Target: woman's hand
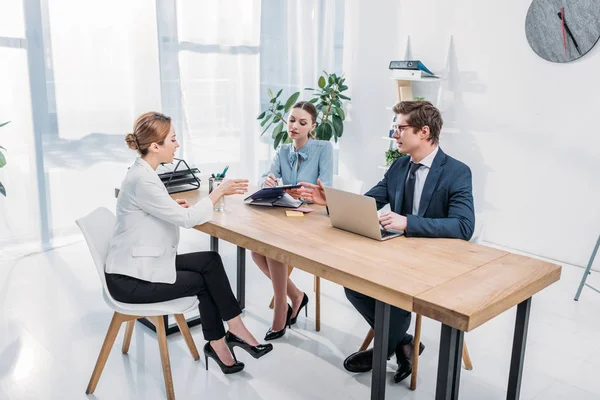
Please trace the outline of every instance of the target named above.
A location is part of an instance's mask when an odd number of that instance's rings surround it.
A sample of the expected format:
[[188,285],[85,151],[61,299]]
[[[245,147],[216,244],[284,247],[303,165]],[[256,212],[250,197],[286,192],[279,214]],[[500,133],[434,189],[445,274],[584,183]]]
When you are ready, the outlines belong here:
[[270,173],[265,179],[263,185],[263,187],[267,188],[272,187],[276,187],[277,185],[277,179],[274,174]]
[[236,194],[243,194],[247,192],[248,186],[248,179],[229,179],[224,181],[208,195],[214,206],[222,197]]
[[176,199],[177,204],[178,204],[184,208],[189,208],[190,206],[190,204],[186,201],[188,200],[182,199]]
[[319,205],[326,206],[327,203],[323,185],[319,178],[317,185],[305,182],[301,182],[298,184],[302,185],[302,188],[296,190],[300,197],[309,202]]
[[220,191],[221,195],[225,196],[237,194],[243,194],[247,192],[248,188],[248,179],[230,179],[223,181],[214,191]]

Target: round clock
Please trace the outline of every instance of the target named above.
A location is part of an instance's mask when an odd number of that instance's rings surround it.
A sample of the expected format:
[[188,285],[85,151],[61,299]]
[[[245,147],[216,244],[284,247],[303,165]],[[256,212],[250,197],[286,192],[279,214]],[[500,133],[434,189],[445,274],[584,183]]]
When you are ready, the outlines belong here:
[[527,14],[525,27],[527,39],[531,47],[537,55],[548,61],[562,63],[572,61],[581,57],[591,50],[600,37],[600,0],[533,0]]

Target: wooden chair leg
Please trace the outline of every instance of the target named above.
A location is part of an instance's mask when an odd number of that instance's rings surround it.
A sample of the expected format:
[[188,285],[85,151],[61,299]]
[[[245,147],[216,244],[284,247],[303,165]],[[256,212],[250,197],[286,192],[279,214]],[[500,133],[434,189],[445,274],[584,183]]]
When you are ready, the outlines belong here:
[[114,313],[110,324],[103,344],[86,390],[86,394],[90,394],[94,392],[97,385],[110,352],[120,328],[122,322],[126,321],[128,316],[115,312]]
[[162,365],[166,391],[168,400],[175,400],[172,376],[171,371],[170,362],[167,344],[166,330],[164,321],[163,316],[154,316],[156,317],[151,317],[156,327],[157,334],[160,353]]
[[359,351],[364,351],[368,348],[374,337],[374,331],[371,327],[368,332],[360,348],[359,347]]
[[136,320],[131,320],[127,322],[126,329],[124,337],[124,341],[122,347],[122,352],[123,354],[127,354],[129,349],[134,327]]
[[[290,276],[294,268],[293,266],[288,265],[288,277]],[[269,308],[272,309],[274,308],[274,298],[273,296],[269,305]]]
[[187,322],[182,314],[175,314],[175,318],[181,332],[187,345],[194,360],[197,361],[199,360],[199,355],[194,341],[191,335]]
[[316,276],[314,278],[315,294],[316,302],[315,307],[316,305],[316,313],[315,328],[318,333],[320,330],[320,314],[321,308],[320,287],[320,277]]
[[465,367],[467,370],[471,370],[474,368],[473,367],[468,350],[467,345],[465,340],[463,343],[463,345],[462,358],[465,365]]
[[412,370],[411,377],[410,390],[415,390],[417,385],[418,370],[419,358],[419,354],[421,334],[421,330],[422,316],[418,314],[416,316],[415,327],[414,346],[413,351]]

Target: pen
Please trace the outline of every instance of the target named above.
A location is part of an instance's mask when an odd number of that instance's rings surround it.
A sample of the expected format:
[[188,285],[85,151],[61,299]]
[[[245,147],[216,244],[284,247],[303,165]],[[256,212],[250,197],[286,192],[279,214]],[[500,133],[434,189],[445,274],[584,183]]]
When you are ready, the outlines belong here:
[[224,169],[222,173],[219,175],[224,178],[227,171],[229,167],[228,164]]

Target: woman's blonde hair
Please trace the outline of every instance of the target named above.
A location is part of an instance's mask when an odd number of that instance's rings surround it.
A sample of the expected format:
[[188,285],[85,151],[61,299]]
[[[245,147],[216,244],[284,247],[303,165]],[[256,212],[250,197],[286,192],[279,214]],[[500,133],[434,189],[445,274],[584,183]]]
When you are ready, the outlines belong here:
[[155,112],[147,112],[138,117],[134,125],[134,133],[127,133],[125,140],[129,148],[137,151],[142,156],[147,155],[149,146],[153,143],[163,144],[171,129],[171,118],[161,113]]

